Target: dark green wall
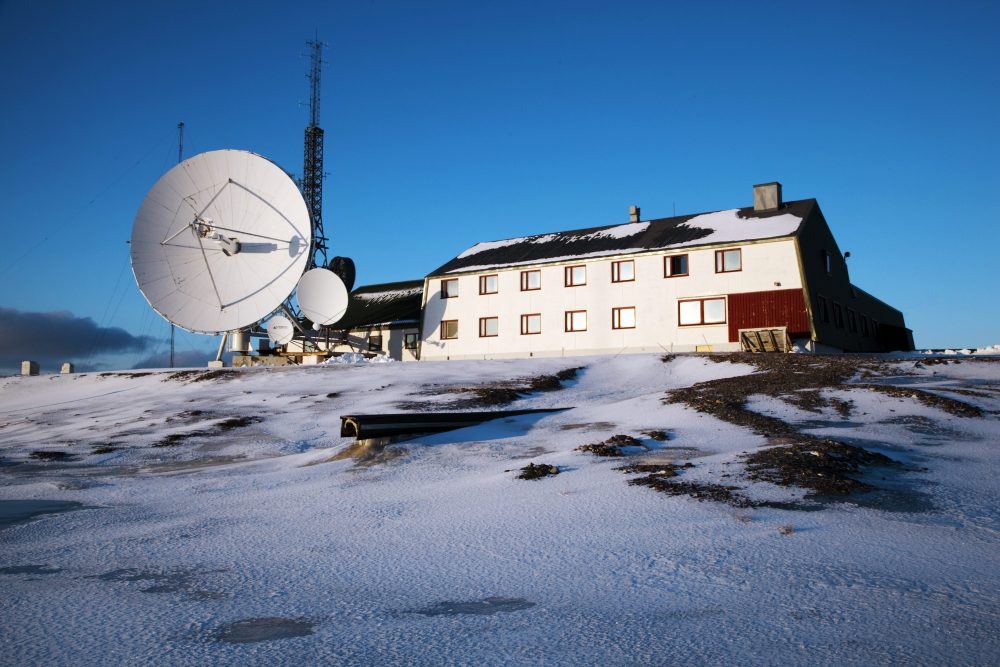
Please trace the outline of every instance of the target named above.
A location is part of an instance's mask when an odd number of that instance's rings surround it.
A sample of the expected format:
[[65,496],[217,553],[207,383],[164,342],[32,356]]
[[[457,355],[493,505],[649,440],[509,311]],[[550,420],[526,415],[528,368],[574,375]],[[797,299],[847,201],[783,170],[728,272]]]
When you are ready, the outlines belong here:
[[[849,351],[864,351],[868,352],[912,349],[912,335],[906,327],[902,313],[860,289],[852,288],[847,264],[818,205],[816,204],[798,231],[797,244],[816,342]],[[837,327],[834,304],[840,304],[843,314],[843,327]],[[829,322],[823,320],[819,300],[821,296],[826,299]],[[854,333],[850,330],[848,310],[854,311],[858,332]],[[824,251],[831,253],[831,273],[826,272],[823,256]],[[869,323],[869,336],[864,336],[861,323],[861,315],[867,316]],[[879,322],[879,337],[873,335],[871,321]]]

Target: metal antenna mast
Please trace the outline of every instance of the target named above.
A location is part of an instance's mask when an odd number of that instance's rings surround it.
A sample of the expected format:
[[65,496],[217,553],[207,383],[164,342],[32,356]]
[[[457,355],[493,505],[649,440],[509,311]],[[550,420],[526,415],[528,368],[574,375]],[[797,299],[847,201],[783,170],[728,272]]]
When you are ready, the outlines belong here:
[[311,47],[310,69],[307,77],[310,83],[310,119],[305,131],[302,194],[310,213],[312,224],[313,247],[308,268],[326,265],[328,260],[327,253],[327,239],[323,229],[322,212],[322,196],[324,175],[324,130],[319,126],[320,114],[320,91],[323,43],[317,38],[306,43]]
[[[175,368],[175,326],[172,322],[170,327],[169,350],[169,368]],[[178,134],[178,164],[182,161],[183,149],[183,142],[184,122],[180,122],[177,124]]]

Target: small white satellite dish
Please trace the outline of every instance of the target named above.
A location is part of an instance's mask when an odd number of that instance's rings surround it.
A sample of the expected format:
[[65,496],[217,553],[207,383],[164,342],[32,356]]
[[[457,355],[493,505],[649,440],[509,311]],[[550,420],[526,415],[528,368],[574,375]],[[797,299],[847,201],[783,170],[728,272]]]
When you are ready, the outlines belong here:
[[279,315],[270,319],[266,327],[267,334],[272,343],[276,345],[285,345],[293,340],[294,330],[292,322],[284,316]]
[[151,306],[167,320],[189,331],[213,334],[240,329],[256,323],[284,302],[307,266],[311,245],[311,227],[308,209],[294,181],[274,163],[258,155],[240,150],[219,150],[199,154],[175,166],[156,182],[144,200],[135,219],[131,240],[132,267],[138,286]]
[[346,288],[341,278],[330,270],[322,268],[314,268],[304,273],[299,280],[296,292],[296,298],[300,309],[305,316],[314,323],[325,326],[336,323],[343,317],[347,309],[349,296]]

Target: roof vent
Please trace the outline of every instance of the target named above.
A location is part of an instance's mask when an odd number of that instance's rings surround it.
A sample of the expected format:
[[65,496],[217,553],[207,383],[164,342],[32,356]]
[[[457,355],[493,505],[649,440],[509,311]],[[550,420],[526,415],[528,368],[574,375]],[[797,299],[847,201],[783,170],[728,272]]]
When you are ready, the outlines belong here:
[[640,207],[636,205],[629,205],[629,221],[633,223],[639,222],[640,218]]
[[754,210],[758,212],[764,212],[776,210],[782,206],[782,187],[780,182],[769,182],[771,183],[758,184],[753,186],[754,194]]

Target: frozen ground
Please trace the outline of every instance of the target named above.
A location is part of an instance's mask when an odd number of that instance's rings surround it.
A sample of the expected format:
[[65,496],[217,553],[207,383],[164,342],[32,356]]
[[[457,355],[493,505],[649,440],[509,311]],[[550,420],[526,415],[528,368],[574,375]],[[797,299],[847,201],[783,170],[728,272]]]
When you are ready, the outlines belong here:
[[[958,417],[912,397],[839,387],[821,392],[834,405],[811,410],[774,396],[749,392],[747,407],[802,429],[888,455],[903,465],[864,473],[874,492],[797,506],[807,490],[747,480],[739,454],[776,444],[763,435],[665,399],[667,390],[754,372],[754,366],[695,357],[645,356],[252,369],[211,376],[165,372],[0,379],[0,663],[15,664],[525,664],[987,665],[1000,662],[999,363],[981,358],[927,366],[909,357],[865,379],[954,398],[982,408],[981,417]],[[563,412],[521,417],[399,443],[366,460],[337,457],[352,443],[338,436],[340,414],[427,409],[463,398],[449,389],[526,378],[579,366],[583,369],[560,390],[528,394],[509,407],[571,407]],[[773,504],[741,508],[628,484],[622,464],[649,459],[692,463],[677,479],[732,484],[748,497]],[[617,434],[633,435],[652,452],[622,459],[595,457],[574,448]],[[532,481],[515,480],[515,470],[531,462],[558,466],[561,474]],[[668,431],[668,441],[655,440],[645,432]]]

